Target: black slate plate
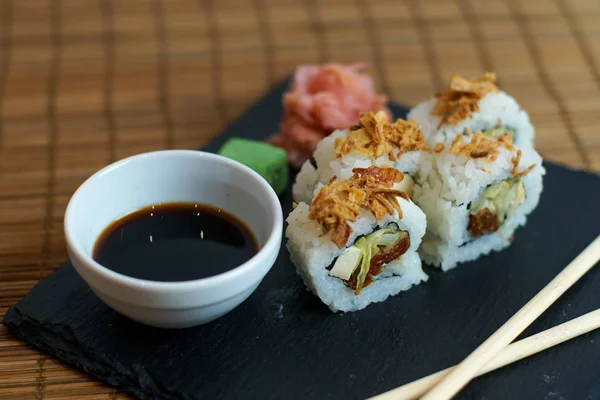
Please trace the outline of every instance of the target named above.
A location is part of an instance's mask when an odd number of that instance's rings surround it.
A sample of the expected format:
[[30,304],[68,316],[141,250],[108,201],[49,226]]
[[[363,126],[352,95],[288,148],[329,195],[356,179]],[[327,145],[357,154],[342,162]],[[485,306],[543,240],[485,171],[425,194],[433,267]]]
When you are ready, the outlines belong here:
[[[107,383],[143,399],[249,398],[266,399],[359,399],[376,394],[459,362],[543,287],[599,233],[600,177],[546,163],[545,189],[538,209],[531,215],[528,226],[519,230],[511,247],[445,273],[429,269],[431,281],[357,313],[332,314],[314,296],[306,292],[289,261],[287,251],[283,248],[276,264],[254,294],[237,309],[217,321],[201,327],[178,331],[149,328],[131,321],[110,310],[93,295],[68,262],[43,281],[5,314],[4,323],[12,333],[47,353]],[[600,399],[600,332],[594,332],[474,381],[457,397],[469,399]],[[600,307],[600,271],[592,270],[530,328],[526,336]],[[276,131],[281,114],[280,102],[284,81],[206,148],[214,152],[228,136],[262,137]],[[280,197],[286,215],[290,210],[291,202],[290,189]],[[403,116],[406,109],[394,106],[395,116]]]

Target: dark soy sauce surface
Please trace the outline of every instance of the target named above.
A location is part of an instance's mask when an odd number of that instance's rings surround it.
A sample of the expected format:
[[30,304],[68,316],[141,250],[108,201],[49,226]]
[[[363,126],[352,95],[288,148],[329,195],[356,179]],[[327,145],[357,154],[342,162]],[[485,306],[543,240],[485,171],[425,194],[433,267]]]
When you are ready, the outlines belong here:
[[187,203],[170,203],[146,207],[128,215],[112,223],[104,230],[95,243],[93,254],[93,259],[105,267],[119,273],[141,279],[157,281],[185,281],[208,277],[222,273],[239,266],[257,253],[258,247],[253,234],[245,224],[234,216],[221,210],[203,204]]

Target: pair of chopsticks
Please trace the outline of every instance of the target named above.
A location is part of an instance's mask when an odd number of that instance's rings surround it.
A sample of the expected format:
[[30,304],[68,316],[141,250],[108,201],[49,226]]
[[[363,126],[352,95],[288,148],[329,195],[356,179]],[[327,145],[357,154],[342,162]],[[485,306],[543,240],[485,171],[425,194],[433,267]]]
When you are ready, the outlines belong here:
[[521,333],[580,278],[594,266],[600,258],[600,235],[558,275],[499,329],[458,365],[438,372],[374,397],[370,400],[412,399],[417,398],[424,400],[446,400],[451,398],[476,377],[522,359],[600,327],[600,309],[594,311],[552,328],[514,343],[511,342]]

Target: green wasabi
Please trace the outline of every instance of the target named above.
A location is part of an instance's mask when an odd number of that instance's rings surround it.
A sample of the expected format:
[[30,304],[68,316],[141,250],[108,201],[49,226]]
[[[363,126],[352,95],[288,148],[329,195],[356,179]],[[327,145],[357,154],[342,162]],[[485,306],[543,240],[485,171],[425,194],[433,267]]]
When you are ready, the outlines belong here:
[[272,187],[278,195],[287,187],[289,179],[289,175],[286,152],[282,149],[261,141],[238,138],[231,138],[219,150],[218,154],[239,162],[249,167],[262,176]]

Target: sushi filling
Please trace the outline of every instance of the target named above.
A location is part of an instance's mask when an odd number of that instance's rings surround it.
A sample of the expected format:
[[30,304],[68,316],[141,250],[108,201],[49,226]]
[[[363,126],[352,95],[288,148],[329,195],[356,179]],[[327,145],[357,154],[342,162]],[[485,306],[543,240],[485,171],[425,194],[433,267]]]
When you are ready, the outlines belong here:
[[386,264],[401,257],[407,251],[410,246],[410,238],[407,232],[400,230],[396,224],[392,223],[368,235],[359,238],[353,245],[349,247],[334,261],[334,265],[329,274],[342,280],[346,286],[354,290],[354,294],[358,295],[361,290],[373,282],[374,277],[380,274],[383,270]]
[[[495,127],[497,128],[482,130],[481,133],[487,137],[491,138],[496,139],[504,135],[509,136],[513,142],[516,134],[516,130],[506,127]],[[463,135],[469,135],[473,132],[469,129],[466,129],[463,133]]]
[[497,138],[504,135],[508,135],[514,142],[515,134],[516,134],[515,130],[510,128],[504,127],[498,127],[496,128],[482,131],[483,134],[489,137],[493,138]]
[[481,196],[470,205],[470,212],[467,230],[472,237],[477,237],[497,231],[509,215],[520,205],[525,201],[525,191],[523,183],[519,177],[513,177],[489,186],[484,190]]

